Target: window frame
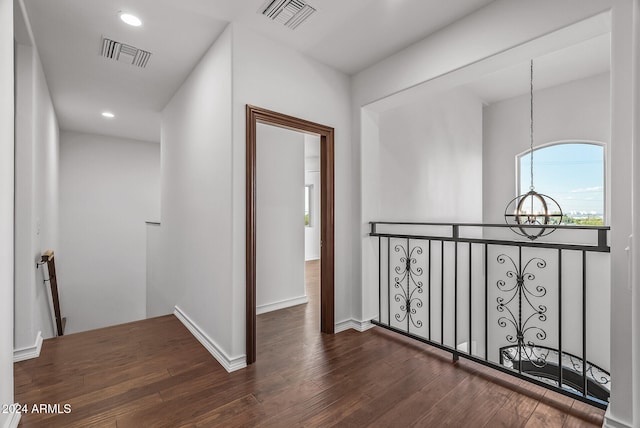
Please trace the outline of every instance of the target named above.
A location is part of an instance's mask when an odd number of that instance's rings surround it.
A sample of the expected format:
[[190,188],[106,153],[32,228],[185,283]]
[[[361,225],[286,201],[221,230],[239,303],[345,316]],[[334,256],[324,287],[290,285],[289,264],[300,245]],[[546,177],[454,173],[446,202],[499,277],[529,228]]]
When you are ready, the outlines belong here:
[[[608,152],[607,154],[608,143],[595,140],[573,139],[568,139],[566,140],[560,140],[544,143],[533,147],[534,154],[538,150],[558,145],[579,144],[583,144],[594,145],[602,147],[603,153],[603,225],[609,225],[609,210],[608,171]],[[520,167],[520,160],[521,158],[530,154],[530,150],[528,147],[526,150],[516,154],[515,157],[515,196],[517,197],[520,193],[521,184],[520,181],[521,172]],[[535,163],[535,156],[534,158],[534,165]],[[552,197],[554,195],[548,195]]]
[[309,212],[308,210],[309,219],[308,224],[304,224],[305,228],[309,228],[313,227],[313,219],[312,221],[313,215],[313,205],[312,201],[313,189],[313,184],[305,184],[305,193],[308,193],[304,196],[307,197],[308,194],[308,198]]

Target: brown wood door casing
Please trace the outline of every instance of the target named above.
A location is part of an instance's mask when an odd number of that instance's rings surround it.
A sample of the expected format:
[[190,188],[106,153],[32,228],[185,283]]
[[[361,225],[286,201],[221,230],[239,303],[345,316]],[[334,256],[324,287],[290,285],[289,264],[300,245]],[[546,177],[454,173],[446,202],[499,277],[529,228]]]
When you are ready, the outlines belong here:
[[321,273],[321,332],[334,334],[334,256],[335,252],[334,237],[335,204],[334,141],[334,129],[330,127],[268,110],[253,106],[247,104],[246,109],[246,360],[248,365],[256,361],[256,124],[262,123],[320,136],[321,190],[320,200],[321,206]]

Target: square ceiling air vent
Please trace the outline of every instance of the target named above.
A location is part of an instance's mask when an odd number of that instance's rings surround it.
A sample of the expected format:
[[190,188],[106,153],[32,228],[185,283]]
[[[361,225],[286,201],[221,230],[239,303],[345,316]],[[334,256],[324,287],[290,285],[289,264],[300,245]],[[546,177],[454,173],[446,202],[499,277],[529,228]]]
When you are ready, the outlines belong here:
[[143,68],[147,66],[151,53],[133,46],[112,40],[103,36],[101,47],[101,55],[104,57]]
[[317,10],[309,5],[303,0],[268,0],[259,10],[259,12],[267,17],[292,29],[296,28],[312,15]]

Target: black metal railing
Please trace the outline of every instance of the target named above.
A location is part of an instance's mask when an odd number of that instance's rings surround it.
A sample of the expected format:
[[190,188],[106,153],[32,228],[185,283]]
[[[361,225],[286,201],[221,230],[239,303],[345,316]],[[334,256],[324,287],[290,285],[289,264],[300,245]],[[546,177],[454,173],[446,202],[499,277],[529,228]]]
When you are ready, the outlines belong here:
[[379,314],[373,324],[450,352],[455,361],[462,357],[602,408],[606,408],[611,384],[609,373],[600,367],[608,367],[608,326],[609,264],[608,227],[556,226],[555,237],[563,242],[517,240],[507,225],[459,223],[420,223],[372,222],[370,236],[377,238],[377,248],[372,247],[372,254],[377,252]]

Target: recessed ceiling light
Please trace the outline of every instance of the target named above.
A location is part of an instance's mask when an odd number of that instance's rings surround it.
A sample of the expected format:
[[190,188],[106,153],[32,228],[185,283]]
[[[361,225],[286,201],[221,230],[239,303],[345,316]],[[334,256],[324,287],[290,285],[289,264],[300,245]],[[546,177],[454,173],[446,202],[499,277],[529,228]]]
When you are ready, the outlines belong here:
[[103,112],[102,111],[102,116],[106,118],[113,118],[116,116],[112,113],[107,111]]
[[131,14],[125,13],[121,13],[120,15],[120,19],[127,24],[133,26],[137,27],[142,25],[142,22],[138,17]]

